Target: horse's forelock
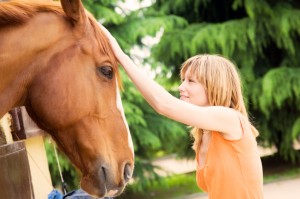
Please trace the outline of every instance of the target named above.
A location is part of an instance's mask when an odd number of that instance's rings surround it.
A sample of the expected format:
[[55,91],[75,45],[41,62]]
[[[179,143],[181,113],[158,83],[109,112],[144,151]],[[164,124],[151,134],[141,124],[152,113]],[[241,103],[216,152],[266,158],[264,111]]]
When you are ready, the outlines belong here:
[[114,54],[111,46],[108,39],[105,34],[100,28],[98,23],[90,14],[89,16],[88,15],[89,19],[91,25],[95,32],[96,39],[97,39],[100,50],[100,52],[109,56],[110,60],[111,60],[116,72],[116,77],[118,81],[118,85],[119,89],[123,89],[122,84],[121,78],[119,73],[117,60]]

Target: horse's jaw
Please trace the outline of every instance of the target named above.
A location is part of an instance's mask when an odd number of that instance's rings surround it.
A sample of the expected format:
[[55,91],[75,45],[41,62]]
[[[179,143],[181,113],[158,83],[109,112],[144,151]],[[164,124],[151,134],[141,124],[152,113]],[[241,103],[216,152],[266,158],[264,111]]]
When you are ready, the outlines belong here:
[[[91,195],[92,195],[95,197],[101,197],[99,198],[105,197],[106,193],[107,193],[107,189],[105,183],[100,183],[94,182],[93,177],[89,175],[84,175],[81,180],[81,182],[80,184],[82,189]],[[97,177],[98,175],[100,180],[102,177],[102,182],[105,182],[105,178],[103,174],[100,173],[100,169],[99,171],[99,175],[98,173]]]
[[[78,143],[72,142],[67,145],[61,141],[65,139],[70,140],[70,136],[63,136],[70,134],[67,132],[52,132],[52,138],[54,139],[61,151],[67,154],[73,165],[79,170],[81,174],[81,178],[80,185],[83,190],[89,194],[93,196],[98,198],[107,197],[114,197],[120,195],[124,189],[128,181],[131,177],[133,173],[133,166],[129,165],[127,169],[128,177],[122,176],[121,178],[117,178],[117,171],[112,168],[119,167],[114,163],[110,162],[104,157],[101,158],[101,154],[97,159],[87,159],[87,157],[81,153],[85,150],[79,146]],[[86,157],[85,161],[83,157]]]

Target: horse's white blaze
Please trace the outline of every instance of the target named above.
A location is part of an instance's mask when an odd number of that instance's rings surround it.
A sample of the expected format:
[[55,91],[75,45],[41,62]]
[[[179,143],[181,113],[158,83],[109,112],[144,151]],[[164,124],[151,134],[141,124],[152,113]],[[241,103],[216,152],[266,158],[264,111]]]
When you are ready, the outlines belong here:
[[127,121],[126,120],[123,107],[120,94],[119,89],[117,86],[116,93],[117,91],[116,97],[117,97],[116,101],[117,103],[117,107],[119,110],[121,114],[125,125],[127,129],[128,136],[128,140],[129,146],[132,151],[133,157],[134,155],[134,149],[132,139],[128,125]]

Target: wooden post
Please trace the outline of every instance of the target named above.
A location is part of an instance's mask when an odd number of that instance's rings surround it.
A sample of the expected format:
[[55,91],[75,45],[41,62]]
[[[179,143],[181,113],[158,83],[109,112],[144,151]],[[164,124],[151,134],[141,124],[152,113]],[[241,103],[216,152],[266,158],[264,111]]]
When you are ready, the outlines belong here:
[[[15,197],[15,195],[7,195],[10,197],[3,197],[2,191],[9,190],[8,186],[12,186],[16,182],[7,181],[10,177],[5,178],[0,181],[0,198],[20,198],[29,199],[34,198],[38,199],[42,198],[46,198],[53,188],[49,170],[47,158],[43,138],[45,132],[38,128],[28,115],[24,107],[17,107],[9,112],[12,118],[11,121],[11,125],[6,123],[6,127],[1,123],[2,128],[0,130],[5,131],[6,144],[2,146],[2,153],[0,149],[0,172],[9,174],[8,176],[15,174],[21,175],[19,171],[25,172],[29,173],[29,177],[25,178],[31,183],[27,183],[27,189],[31,191],[29,195],[27,196],[24,195],[19,197]],[[23,143],[22,153],[15,152],[8,152],[7,146],[10,149],[16,149],[16,147],[20,147],[20,143]],[[12,162],[17,162],[16,158],[20,158],[21,155],[23,163],[18,163],[19,167],[11,167]],[[9,158],[9,163],[2,162],[1,157],[3,160],[4,156]],[[10,142],[6,139],[10,133],[6,133],[11,129],[12,130],[10,138]],[[15,194],[12,192],[4,193],[9,194]],[[22,193],[24,192],[21,190],[16,191]],[[20,170],[19,166],[20,167],[25,168]],[[5,121],[5,118],[0,120]],[[7,126],[12,127],[7,129]],[[8,153],[5,155],[6,151]]]
[[34,196],[30,171],[27,154],[24,142],[17,142],[0,146],[0,171],[1,175],[0,180],[0,198],[6,199],[15,198],[30,199],[34,199]]

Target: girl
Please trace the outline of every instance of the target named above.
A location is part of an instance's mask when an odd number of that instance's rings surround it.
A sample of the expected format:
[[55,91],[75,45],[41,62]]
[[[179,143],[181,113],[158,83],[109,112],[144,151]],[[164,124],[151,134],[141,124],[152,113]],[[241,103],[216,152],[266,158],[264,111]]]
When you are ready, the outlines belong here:
[[263,181],[262,166],[259,154],[257,148],[256,138],[258,132],[249,120],[244,103],[241,89],[240,80],[235,66],[228,60],[221,56],[215,55],[197,55],[190,58],[183,63],[180,74],[183,83],[179,86],[180,100],[167,92],[167,91],[137,68],[130,58],[122,51],[115,39],[101,24],[100,26],[107,36],[109,40],[116,57],[138,89],[149,104],[159,113],[174,120],[193,127],[192,134],[195,140],[193,147],[196,153],[197,168],[196,173],[197,183],[199,187],[208,193],[210,199],[263,199]]

